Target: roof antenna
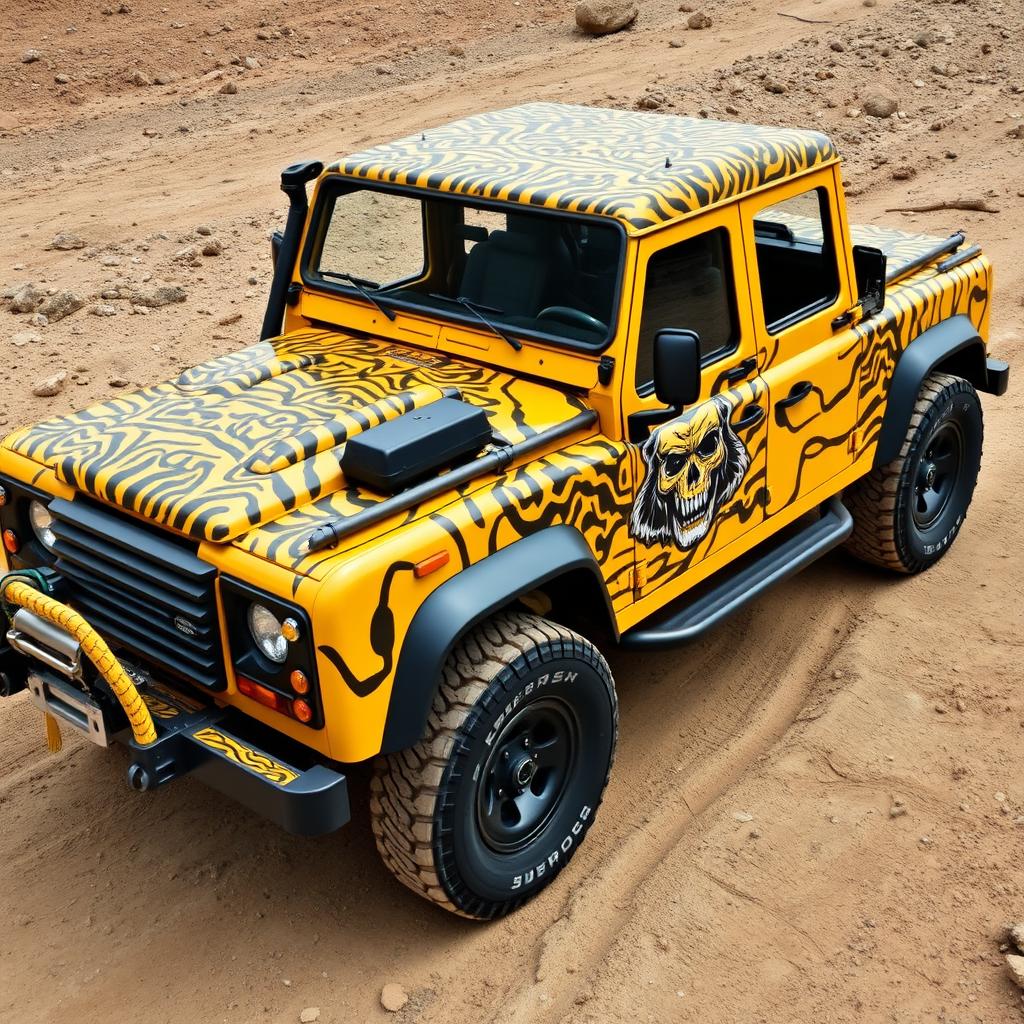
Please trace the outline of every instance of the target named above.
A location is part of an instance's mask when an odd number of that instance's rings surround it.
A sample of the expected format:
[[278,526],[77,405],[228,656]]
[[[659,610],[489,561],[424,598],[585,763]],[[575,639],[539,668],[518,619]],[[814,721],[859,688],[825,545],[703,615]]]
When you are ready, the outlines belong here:
[[664,166],[667,169],[671,168],[672,164],[670,158],[666,155]]

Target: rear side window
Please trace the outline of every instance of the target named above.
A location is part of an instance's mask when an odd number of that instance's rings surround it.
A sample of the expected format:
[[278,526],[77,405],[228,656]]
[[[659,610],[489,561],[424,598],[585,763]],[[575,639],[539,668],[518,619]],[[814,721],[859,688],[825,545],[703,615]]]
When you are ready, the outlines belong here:
[[716,229],[659,250],[648,260],[635,377],[638,392],[650,391],[653,380],[653,339],[659,330],[669,328],[693,330],[700,335],[704,362],[712,361],[734,350],[738,341],[734,283],[729,252],[729,235],[725,227]]
[[774,333],[793,325],[834,303],[839,293],[838,263],[833,238],[828,195],[825,189],[817,188],[759,210],[753,222],[765,326],[768,331]]

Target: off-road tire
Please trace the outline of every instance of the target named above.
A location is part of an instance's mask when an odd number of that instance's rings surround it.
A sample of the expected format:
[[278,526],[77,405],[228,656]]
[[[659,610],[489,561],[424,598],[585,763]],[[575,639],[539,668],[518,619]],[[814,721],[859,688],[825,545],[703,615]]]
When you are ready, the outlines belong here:
[[[854,519],[854,530],[846,545],[853,554],[864,561],[906,574],[920,573],[938,561],[952,545],[963,523],[975,489],[981,461],[983,434],[982,410],[975,388],[964,379],[937,371],[924,380],[898,456],[886,465],[874,469],[843,495],[845,502]],[[930,492],[918,490],[927,480],[927,469],[935,464],[928,457],[932,446],[955,437],[954,447],[959,446],[957,466],[947,498],[928,525],[921,523],[928,507],[921,495]]]
[[[533,614],[511,611],[497,614],[469,632],[448,657],[422,740],[410,749],[376,759],[371,785],[371,820],[379,852],[391,873],[414,892],[455,913],[475,919],[493,919],[516,909],[546,886],[573,856],[593,821],[610,773],[617,735],[617,703],[613,679],[604,659],[592,643],[572,631]],[[506,824],[500,814],[485,814],[486,807],[508,808],[507,802],[485,800],[511,769],[501,754],[517,751],[511,763],[552,757],[541,726],[553,730],[564,713],[566,729],[573,729],[571,768],[566,768],[564,785],[521,849],[492,847],[491,824],[500,832]],[[541,766],[522,799],[532,801],[532,788],[550,768]],[[531,751],[529,736],[538,737]],[[529,819],[521,814],[517,828]],[[540,722],[530,729],[523,723]]]

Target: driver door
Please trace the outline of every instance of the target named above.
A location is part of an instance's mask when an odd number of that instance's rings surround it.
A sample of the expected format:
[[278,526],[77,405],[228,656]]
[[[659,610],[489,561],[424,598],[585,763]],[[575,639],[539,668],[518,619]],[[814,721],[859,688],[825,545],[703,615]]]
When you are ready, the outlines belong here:
[[743,240],[736,204],[642,240],[633,298],[630,345],[634,365],[627,368],[624,403],[627,413],[662,408],[653,391],[653,343],[656,332],[669,327],[698,332],[702,348],[701,398],[679,415],[647,431],[626,416],[638,480],[628,526],[635,545],[634,596],[641,598],[670,583],[763,521],[767,464],[767,394],[759,374],[748,292],[738,289],[735,269],[744,267]]

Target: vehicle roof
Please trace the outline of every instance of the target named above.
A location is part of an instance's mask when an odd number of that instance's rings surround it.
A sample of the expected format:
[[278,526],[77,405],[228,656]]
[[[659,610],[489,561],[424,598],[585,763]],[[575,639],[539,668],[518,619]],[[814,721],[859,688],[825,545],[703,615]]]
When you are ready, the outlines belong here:
[[370,181],[611,217],[622,223],[630,234],[642,232],[838,159],[838,153],[828,136],[816,131],[760,126],[646,112],[539,102],[471,116],[348,156],[330,165],[327,171]]

